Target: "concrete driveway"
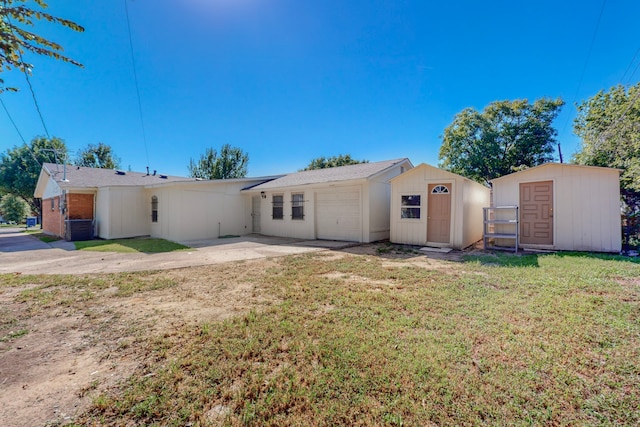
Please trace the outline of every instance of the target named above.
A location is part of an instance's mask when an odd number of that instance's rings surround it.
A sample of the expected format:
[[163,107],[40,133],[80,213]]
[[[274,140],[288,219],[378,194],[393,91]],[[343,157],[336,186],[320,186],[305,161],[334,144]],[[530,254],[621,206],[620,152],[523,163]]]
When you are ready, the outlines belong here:
[[155,254],[76,251],[73,243],[61,241],[48,244],[23,233],[17,228],[0,228],[0,273],[49,274],[74,274],[156,270],[218,264],[227,262],[274,257],[344,248],[355,245],[351,242],[324,241],[318,240],[305,240],[254,235],[232,238],[180,242],[192,248],[191,250]]

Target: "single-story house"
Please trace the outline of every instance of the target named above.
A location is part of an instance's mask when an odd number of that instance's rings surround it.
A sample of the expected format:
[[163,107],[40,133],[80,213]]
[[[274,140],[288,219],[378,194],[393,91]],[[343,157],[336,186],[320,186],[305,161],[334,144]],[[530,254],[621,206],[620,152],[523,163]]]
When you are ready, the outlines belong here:
[[150,234],[151,203],[144,186],[151,184],[187,180],[188,178],[151,174],[45,163],[42,167],[36,187],[34,196],[41,199],[42,227],[45,233],[65,238],[69,240],[87,240],[93,237],[112,238],[141,236]]
[[608,168],[554,163],[547,163],[492,180],[493,202],[492,206],[517,206],[519,211],[519,240],[521,248],[529,248],[578,251],[616,252],[621,251],[621,210],[619,176],[621,170]]
[[258,227],[254,226],[254,231],[266,235],[310,239],[341,240],[359,242],[371,242],[390,238],[390,211],[389,207],[391,190],[390,180],[413,167],[408,158],[358,164],[332,168],[304,171],[289,174],[242,191],[252,197],[253,217]]
[[95,237],[106,239],[149,236],[181,241],[258,233],[273,236],[367,242],[389,238],[389,215],[390,179],[413,167],[407,158],[265,177],[217,180],[198,180],[189,178],[52,164],[43,165],[34,195],[42,200],[42,222],[44,232],[71,240],[80,240]]
[[391,209],[390,240],[394,243],[462,249],[482,239],[483,231],[483,207],[490,204],[490,189],[476,182],[461,176],[423,163],[391,180]]

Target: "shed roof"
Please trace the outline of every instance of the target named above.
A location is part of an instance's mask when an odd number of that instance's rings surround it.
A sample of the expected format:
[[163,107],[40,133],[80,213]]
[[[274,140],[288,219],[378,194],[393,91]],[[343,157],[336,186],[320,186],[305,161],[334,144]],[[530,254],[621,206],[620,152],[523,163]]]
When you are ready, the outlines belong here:
[[622,171],[621,169],[593,166],[582,165],[550,162],[544,164],[532,167],[516,172],[496,178],[489,181],[493,183],[493,182],[497,181],[523,175],[535,170],[543,168],[582,168],[590,170],[595,172],[602,171],[600,172],[611,171],[618,171],[618,173]]
[[250,190],[269,190],[288,187],[292,187],[315,184],[346,181],[363,179],[367,179],[403,163],[411,164],[407,158],[398,159],[336,167],[296,172],[288,174],[268,182],[255,186]]
[[113,186],[138,186],[180,181],[194,181],[193,178],[180,177],[157,174],[155,175],[138,172],[123,171],[68,165],[65,166],[52,163],[44,163],[43,167],[51,178],[63,189],[82,188],[93,188]]

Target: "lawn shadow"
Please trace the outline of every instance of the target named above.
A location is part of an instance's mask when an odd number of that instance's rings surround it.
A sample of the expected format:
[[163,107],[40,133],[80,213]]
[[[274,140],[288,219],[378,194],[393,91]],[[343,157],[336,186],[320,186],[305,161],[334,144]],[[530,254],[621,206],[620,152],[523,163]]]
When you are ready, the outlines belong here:
[[504,253],[477,252],[463,256],[463,262],[475,262],[489,266],[512,267],[539,267],[538,258],[541,254],[526,254]]
[[561,252],[563,251],[548,253],[522,253],[518,254],[512,253],[495,253],[482,251],[482,252],[473,253],[463,256],[463,262],[477,262],[483,265],[509,267],[539,267],[539,258],[552,256],[564,258],[585,258],[626,262],[640,264],[640,257],[630,257],[614,254],[586,252]]
[[181,244],[158,238],[142,237],[138,238],[133,238],[106,240],[98,239],[74,242],[77,250],[105,252],[111,252],[130,253],[135,252],[149,254],[179,251],[189,249],[189,247]]

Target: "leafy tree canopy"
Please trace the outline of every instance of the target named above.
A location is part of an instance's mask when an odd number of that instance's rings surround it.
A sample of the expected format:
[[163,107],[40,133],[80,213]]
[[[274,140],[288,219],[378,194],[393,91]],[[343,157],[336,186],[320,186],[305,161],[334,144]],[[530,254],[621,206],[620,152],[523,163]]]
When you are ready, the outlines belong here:
[[580,151],[576,153],[573,160],[578,164],[618,168],[623,170],[621,177],[621,183],[622,191],[630,196],[636,194],[640,198],[640,83],[627,89],[622,86],[613,87],[608,91],[601,91],[592,97],[578,105],[578,114],[574,123],[574,133],[583,139]]
[[248,154],[243,152],[240,148],[231,147],[228,143],[221,147],[219,154],[214,148],[207,148],[205,154],[203,154],[197,162],[191,159],[188,168],[190,177],[204,179],[225,179],[242,178],[247,175],[247,167],[249,159]]
[[[62,46],[33,32],[30,27],[34,26],[36,20],[43,20],[66,27],[82,33],[85,29],[72,21],[54,16],[43,11],[49,6],[44,0],[3,0],[0,4],[0,71],[16,69],[30,73],[33,65],[23,60],[23,54],[27,52],[50,57],[79,66],[83,66],[70,58],[61,54],[63,50]],[[0,86],[0,92],[4,89]],[[15,88],[8,88],[15,91]],[[0,85],[4,81],[0,80]]]
[[357,164],[364,163],[368,163],[368,160],[357,160],[352,158],[350,154],[342,155],[330,157],[329,158],[323,157],[319,157],[312,160],[307,167],[301,170],[311,170],[329,168],[341,166]]
[[485,184],[492,179],[529,167],[535,166],[553,160],[557,132],[552,124],[565,102],[560,99],[541,98],[532,103],[527,100],[501,101],[492,102],[481,112],[471,108],[466,109],[456,115],[452,124],[445,129],[439,155],[442,168]]
[[114,154],[111,146],[110,146],[101,142],[97,144],[90,144],[86,147],[78,151],[76,159],[74,163],[76,166],[80,166],[96,168],[112,169],[116,169],[120,167],[120,159]]
[[20,224],[31,211],[30,205],[21,198],[12,194],[5,194],[0,200],[0,212],[5,221],[12,221]]
[[51,138],[35,137],[28,146],[15,147],[0,155],[0,191],[13,194],[28,202],[34,212],[40,212],[39,205],[33,196],[41,168],[41,164],[46,162],[55,163],[62,163],[67,158],[67,149],[63,140],[55,137]]

